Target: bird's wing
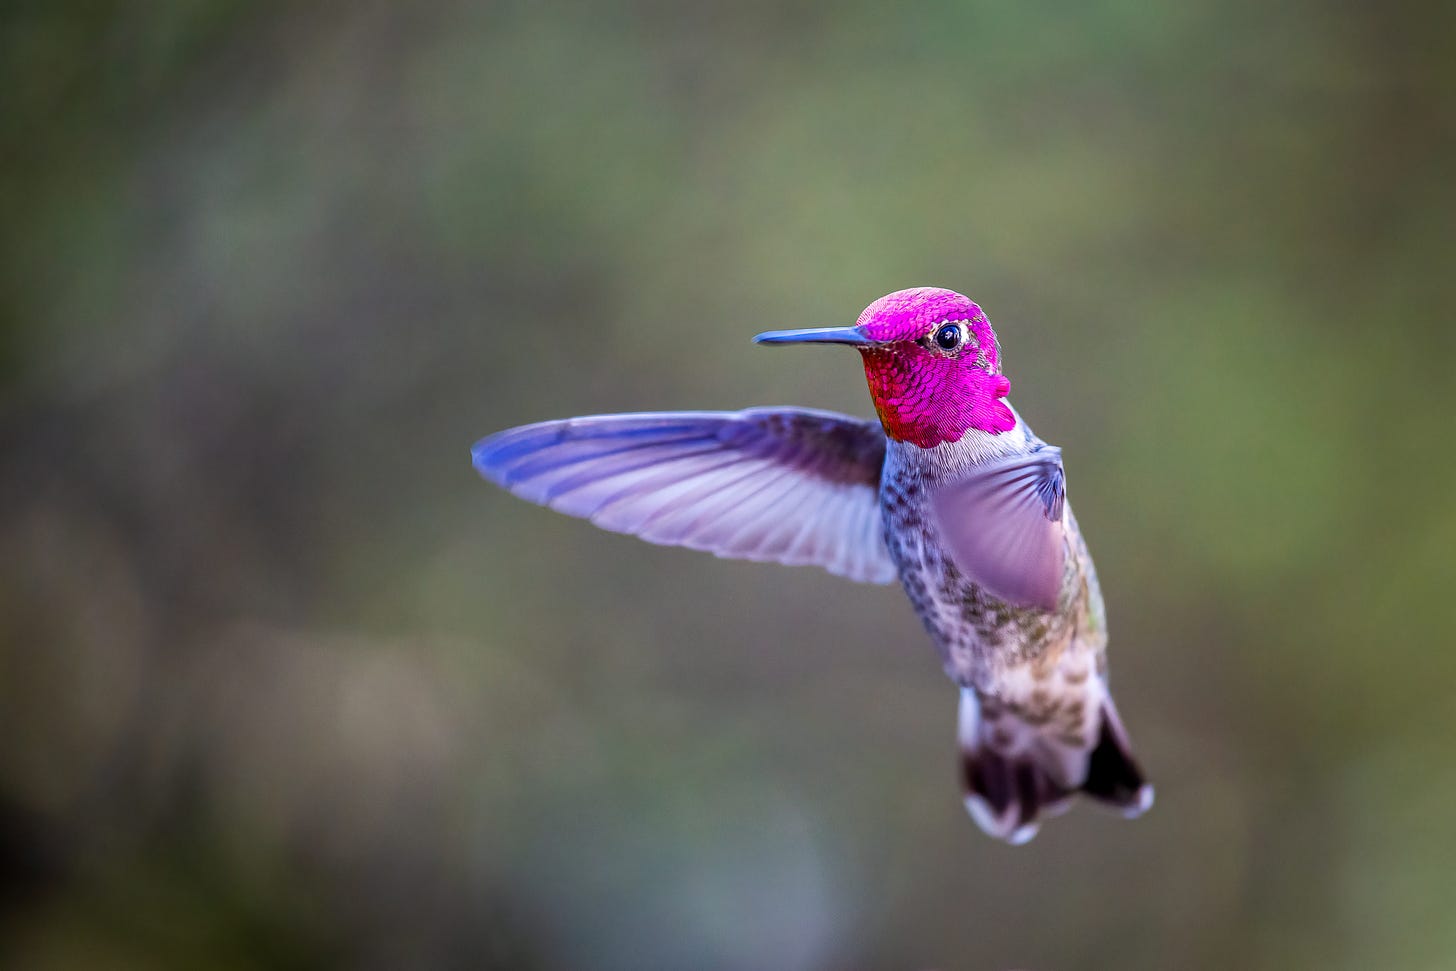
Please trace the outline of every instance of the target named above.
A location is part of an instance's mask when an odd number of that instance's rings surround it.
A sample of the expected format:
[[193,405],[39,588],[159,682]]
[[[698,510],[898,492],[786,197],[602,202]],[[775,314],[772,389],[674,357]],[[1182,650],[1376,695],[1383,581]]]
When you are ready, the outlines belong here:
[[982,464],[967,477],[939,489],[930,501],[944,542],[956,566],[973,582],[1008,603],[1055,610],[1062,585],[1067,546],[1063,514],[1065,491],[1060,449],[1042,445],[1037,451]]
[[735,412],[651,413],[584,417],[517,427],[483,439],[472,449],[474,464],[481,475],[519,496],[617,532],[634,534],[651,542],[710,551],[722,557],[816,565],[856,581],[885,583],[897,575],[885,542],[878,504],[878,486],[886,449],[885,437],[878,423],[815,410],[762,408]]

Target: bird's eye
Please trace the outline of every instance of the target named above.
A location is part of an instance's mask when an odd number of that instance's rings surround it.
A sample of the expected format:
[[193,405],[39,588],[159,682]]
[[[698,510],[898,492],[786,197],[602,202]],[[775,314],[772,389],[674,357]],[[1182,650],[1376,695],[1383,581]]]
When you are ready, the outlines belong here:
[[958,324],[946,324],[937,331],[934,338],[937,345],[943,350],[952,351],[960,347],[964,340],[964,332]]

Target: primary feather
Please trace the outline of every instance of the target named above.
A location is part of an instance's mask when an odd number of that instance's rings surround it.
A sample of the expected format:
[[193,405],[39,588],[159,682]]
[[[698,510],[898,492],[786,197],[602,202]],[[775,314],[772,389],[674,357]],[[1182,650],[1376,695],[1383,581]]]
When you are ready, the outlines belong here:
[[509,430],[479,441],[472,451],[475,466],[484,477],[531,501],[591,521],[604,529],[636,535],[650,542],[709,551],[723,557],[817,566],[859,582],[889,583],[897,575],[885,543],[877,499],[886,439],[878,424],[835,413],[806,409],[757,408],[736,412],[673,412],[594,416],[546,422]]

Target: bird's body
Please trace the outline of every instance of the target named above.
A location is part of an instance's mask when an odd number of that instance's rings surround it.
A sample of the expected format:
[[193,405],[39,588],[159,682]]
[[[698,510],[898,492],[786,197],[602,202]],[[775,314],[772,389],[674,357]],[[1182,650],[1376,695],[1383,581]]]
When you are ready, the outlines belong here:
[[816,565],[866,583],[900,580],[938,651],[945,671],[961,688],[959,735],[967,807],[980,826],[999,838],[1021,843],[1035,834],[1041,814],[1059,812],[1078,790],[1136,816],[1152,803],[1106,687],[1106,628],[1103,602],[1090,556],[1066,498],[1059,450],[1039,440],[1004,400],[1009,384],[1000,372],[996,338],[979,306],[953,291],[921,287],[888,295],[868,307],[855,327],[760,334],[762,343],[846,343],[860,348],[880,421],[876,424],[832,413],[790,408],[600,416],[524,426],[483,440],[473,452],[481,473],[526,498],[651,541],[708,550],[724,556]]
[[992,696],[1034,707],[1017,687],[1023,681],[1045,688],[1061,661],[1084,668],[1102,657],[1106,643],[1103,607],[1092,564],[1067,503],[1065,509],[1067,552],[1055,610],[1006,603],[964,575],[948,555],[934,513],[931,497],[963,480],[981,464],[1029,454],[1043,445],[1020,420],[1012,431],[993,438],[973,431],[963,440],[927,450],[895,441],[890,444],[882,477],[880,502],[889,549],[906,592],[939,651],[947,675],[961,685]]
[[[1047,448],[1018,416],[1014,429],[995,437],[973,431],[959,441],[927,449],[891,441],[882,475],[880,501],[888,547],[902,584],[940,656],[945,673],[962,688],[959,736],[965,759],[963,782],[972,814],[987,832],[1020,843],[1035,834],[1037,812],[1059,812],[1070,794],[1088,784],[1081,758],[1096,749],[1104,717],[1117,743],[1122,731],[1106,689],[1107,620],[1094,566],[1069,503],[1063,503],[1065,553],[1053,609],[1009,602],[991,593],[959,569],[941,532],[933,497],[953,490],[983,466],[1030,455]],[[1151,799],[1134,768],[1115,762],[1113,777],[1093,781],[1127,812],[1140,813]]]

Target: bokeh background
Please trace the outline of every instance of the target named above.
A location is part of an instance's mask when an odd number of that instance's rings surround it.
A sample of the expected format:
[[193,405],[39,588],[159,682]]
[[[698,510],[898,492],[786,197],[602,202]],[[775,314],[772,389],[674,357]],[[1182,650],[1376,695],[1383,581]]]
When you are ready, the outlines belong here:
[[[426,967],[553,969],[1456,968],[1456,569],[1453,214],[1456,210],[1456,6],[1390,3],[775,3],[115,3],[7,3],[0,28],[0,963],[23,969]],[[474,477],[468,445],[507,425],[588,412],[789,403],[871,413],[855,355],[754,349],[748,337],[769,327],[846,323],[881,292],[924,283],[963,289],[984,303],[1000,333],[1015,403],[1044,437],[1065,447],[1074,498],[1109,598],[1115,691],[1160,798],[1136,824],[1082,808],[1018,850],[985,839],[959,805],[953,750],[954,694],[901,594],[805,570],[737,563],[638,543],[518,502]]]

